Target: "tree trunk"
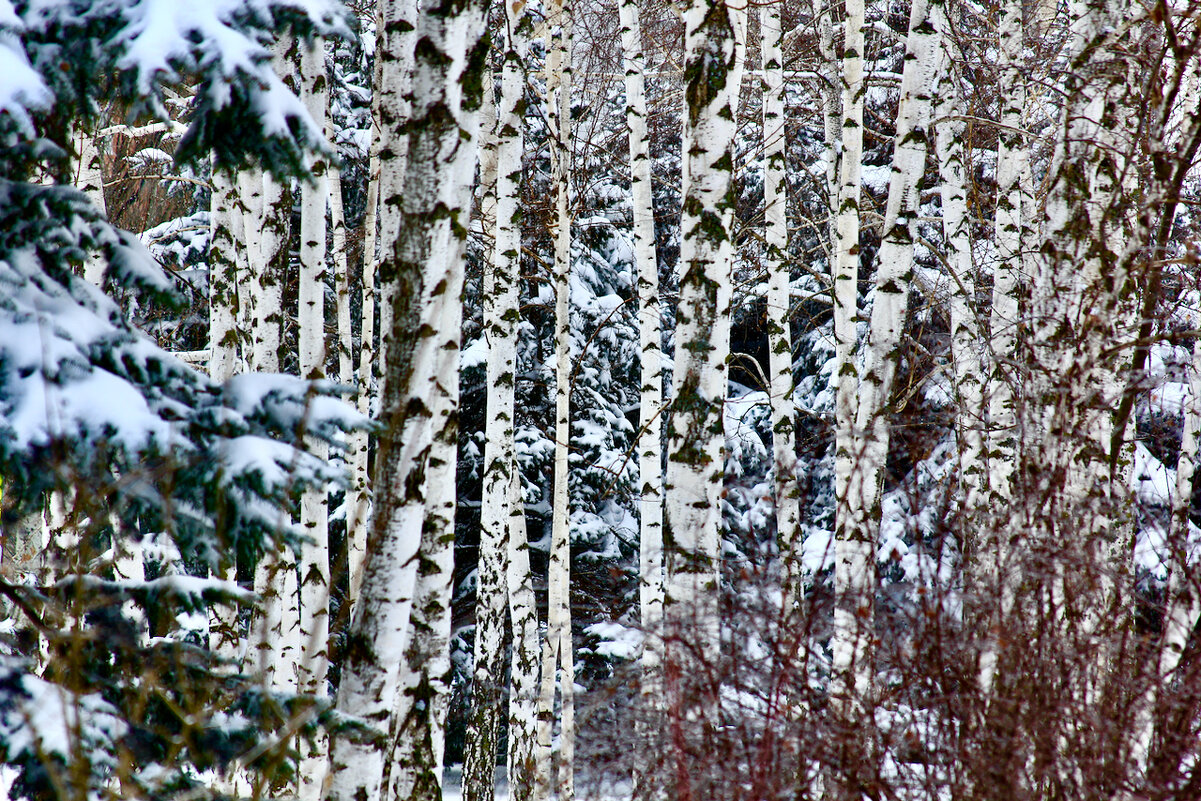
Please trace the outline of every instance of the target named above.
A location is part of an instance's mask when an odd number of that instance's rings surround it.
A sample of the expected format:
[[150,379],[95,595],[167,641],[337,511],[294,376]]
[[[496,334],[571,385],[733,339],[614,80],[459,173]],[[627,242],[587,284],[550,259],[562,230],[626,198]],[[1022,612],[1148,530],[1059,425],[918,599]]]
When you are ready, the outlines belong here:
[[386,801],[441,801],[446,716],[450,698],[452,673],[450,658],[451,609],[454,557],[460,347],[465,240],[457,241],[457,253],[448,270],[446,292],[455,302],[449,304],[436,371],[437,378],[431,411],[435,431],[428,464],[426,506],[410,619],[410,633],[400,670],[398,700],[392,723],[393,739],[385,775],[391,775]]
[[[650,150],[641,24],[637,0],[623,0],[618,5],[625,73],[626,117],[630,155],[633,239],[637,266],[639,341],[641,356],[639,430],[638,448],[640,489],[639,592],[640,621],[643,631],[641,700],[646,718],[639,742],[653,742],[657,736],[654,718],[661,705],[663,648],[662,625],[665,588],[663,570],[663,480],[662,451],[663,376],[661,342],[661,322]],[[635,780],[635,794],[641,784],[657,784],[650,770],[639,768]],[[647,765],[655,764],[647,752]]]
[[[931,102],[938,63],[938,41],[930,24],[927,0],[914,0],[911,10],[894,140],[893,164],[883,228],[884,235],[877,260],[873,306],[856,413],[853,444],[854,462],[846,488],[847,519],[836,567],[836,590],[840,596],[832,645],[835,695],[844,716],[873,715],[870,697],[874,670],[874,657],[871,645],[875,635],[876,544],[878,539],[884,474],[889,441],[890,403],[896,371],[901,358],[901,340],[912,277],[913,246],[920,207],[920,181],[925,169]],[[837,779],[852,784],[859,780],[853,772]],[[874,748],[871,737],[862,737],[858,747]]]
[[[337,709],[376,725],[377,739],[342,733],[333,737],[332,770],[326,797],[334,801],[378,801],[388,747],[387,722],[397,707],[398,674],[411,636],[410,615],[414,568],[422,540],[430,475],[439,473],[434,458],[445,450],[433,444],[448,422],[433,419],[441,387],[450,385],[445,373],[458,367],[445,353],[447,342],[458,343],[461,293],[454,291],[461,265],[476,154],[476,112],[479,107],[480,51],[485,10],[479,2],[428,5],[417,19],[417,39],[423,43],[413,54],[412,80],[414,104],[406,136],[385,125],[383,151],[406,148],[408,165],[403,183],[393,176],[381,180],[385,203],[400,201],[404,219],[398,221],[396,242],[385,250],[380,275],[396,282],[381,412],[382,428],[377,459],[376,498],[361,591],[349,632]],[[404,53],[391,52],[382,70],[382,86],[398,78],[395,71],[410,62]],[[399,19],[385,16],[383,29],[399,25]]]
[[[697,0],[685,10],[685,74],[690,76],[685,89],[686,102],[683,139],[684,191],[680,260],[681,266],[672,413],[667,426],[668,465],[665,486],[667,519],[671,536],[666,602],[679,616],[696,614],[703,638],[717,623],[697,607],[703,604],[715,612],[719,565],[720,492],[722,487],[723,411],[727,386],[726,363],[729,352],[728,320],[733,248],[731,229],[734,201],[732,141],[734,131],[736,23],[733,12],[722,3]],[[715,648],[716,638],[704,638],[703,649]]]
[[511,473],[514,469],[515,394],[521,238],[520,197],[524,135],[523,109],[526,50],[532,24],[523,4],[507,3],[500,97],[497,106],[497,172],[495,228],[492,260],[485,267],[482,304],[484,334],[488,342],[487,386],[484,459],[471,716],[465,748],[463,787],[465,801],[482,801],[493,798],[501,689],[504,673],[504,619],[511,554]]
[[[241,245],[233,230],[233,218],[241,212],[233,206],[237,203],[232,175],[214,165],[211,180],[210,244],[208,257],[209,275],[209,310],[210,376],[215,383],[223,384],[237,372],[238,342],[237,318],[238,314],[238,250]],[[242,636],[238,622],[238,613],[235,607],[220,605],[213,610],[210,623],[211,645],[216,652],[229,659],[236,659],[242,643]],[[236,565],[231,564],[222,578],[236,581]],[[144,566],[135,569],[144,573]]]
[[786,160],[786,130],[783,61],[783,25],[780,2],[763,6],[760,26],[763,92],[765,267],[768,275],[767,322],[770,369],[777,541],[779,546],[786,603],[791,607],[801,598],[801,545],[799,489],[796,476],[795,409],[793,390],[791,327],[791,274],[788,252]]
[[522,482],[518,463],[514,460],[510,469],[510,480],[507,575],[512,641],[508,714],[508,768],[509,798],[515,801],[528,801],[534,796],[536,783],[538,690],[540,646],[539,625],[529,555]]
[[832,273],[836,395],[835,470],[836,521],[834,586],[836,594],[833,637],[831,645],[836,700],[846,708],[867,689],[861,681],[867,659],[866,642],[871,629],[875,568],[873,542],[863,542],[851,516],[857,500],[850,495],[850,485],[859,448],[855,425],[858,385],[856,360],[861,176],[862,172],[864,8],[862,0],[847,0],[843,26],[841,146],[835,255]]
[[552,538],[548,566],[548,600],[546,646],[543,650],[542,680],[538,712],[538,752],[535,797],[541,801],[549,797],[551,778],[551,749],[556,686],[561,688],[560,755],[557,777],[559,801],[571,801],[573,794],[574,715],[570,685],[574,683],[570,598],[570,532],[569,473],[571,346],[570,315],[571,224],[570,194],[572,131],[571,106],[572,72],[572,12],[568,0],[556,0],[548,7],[549,21],[556,27],[548,42],[547,79],[547,114],[553,140],[551,150],[552,180],[555,187],[557,224],[553,273],[555,296],[555,441],[552,510]]
[[684,73],[686,77],[682,149],[683,177],[679,288],[672,410],[666,429],[668,461],[665,484],[668,531],[668,576],[664,606],[669,638],[665,656],[666,691],[673,745],[668,761],[670,794],[684,801],[694,794],[688,730],[697,723],[711,731],[713,686],[689,687],[687,683],[701,676],[698,663],[712,665],[718,652],[719,634],[718,610],[721,504],[723,478],[724,410],[729,349],[729,310],[734,252],[732,233],[733,211],[737,197],[733,180],[733,146],[739,70],[735,67],[739,23],[736,11],[720,0],[694,0],[684,9],[685,39]]
[[[323,487],[306,489],[301,500],[301,529],[310,541],[302,547],[299,561],[300,603],[299,613],[301,630],[307,638],[298,668],[298,686],[301,692],[316,698],[327,698],[329,609],[328,494]],[[325,379],[326,361],[324,300],[327,268],[326,257],[327,234],[328,166],[325,156],[315,155],[310,165],[313,179],[301,185],[299,305],[298,316],[299,368],[302,379],[317,380]],[[324,131],[328,112],[328,89],[324,43],[319,38],[302,47],[298,61],[301,96],[310,115]],[[302,741],[298,801],[318,801],[327,765],[327,745],[320,735],[314,742]],[[327,443],[310,437],[307,449],[318,459],[328,458]]]

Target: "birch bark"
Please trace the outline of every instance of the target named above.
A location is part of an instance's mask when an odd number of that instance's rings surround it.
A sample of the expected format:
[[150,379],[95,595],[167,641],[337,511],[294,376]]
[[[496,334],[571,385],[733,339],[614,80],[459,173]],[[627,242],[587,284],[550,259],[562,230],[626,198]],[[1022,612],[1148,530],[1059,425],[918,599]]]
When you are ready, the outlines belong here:
[[684,77],[685,106],[681,144],[683,169],[680,269],[672,409],[666,428],[668,462],[664,487],[668,528],[665,618],[670,633],[665,655],[665,676],[672,744],[668,763],[674,796],[685,801],[694,795],[686,727],[709,720],[716,698],[700,697],[686,685],[695,670],[695,661],[712,666],[718,648],[719,534],[721,515],[719,499],[723,479],[724,405],[727,387],[726,365],[730,346],[728,321],[733,257],[732,220],[736,197],[733,179],[733,143],[739,72],[735,63],[739,23],[736,12],[722,0],[693,0],[683,11],[685,34]]
[[[951,349],[955,395],[957,400],[956,425],[959,489],[961,496],[958,517],[962,534],[959,543],[963,568],[963,584],[971,593],[979,576],[980,542],[972,533],[979,530],[980,515],[985,512],[984,495],[987,489],[983,363],[981,357],[981,337],[977,321],[976,294],[978,282],[971,246],[971,231],[967,203],[966,174],[963,144],[962,99],[948,52],[944,50],[944,66],[935,99],[936,147],[940,171],[943,233],[947,248],[947,266],[950,273],[949,308],[951,323]],[[938,8],[936,26],[947,45],[945,19]]]
[[[327,687],[329,615],[328,496],[323,487],[307,489],[301,499],[300,527],[308,539],[299,556],[299,616],[301,632],[307,637],[297,671],[300,692],[321,699],[328,695]],[[326,363],[324,299],[327,269],[326,254],[327,238],[328,164],[325,156],[317,154],[309,165],[313,178],[301,186],[298,312],[299,369],[302,379],[324,380]],[[297,67],[302,99],[310,116],[325,130],[328,111],[328,88],[323,41],[319,38],[301,46]],[[318,801],[326,769],[327,749],[323,737],[302,743],[298,796],[301,801]],[[306,447],[318,459],[328,458],[328,445],[312,437]]]
[[[639,336],[641,357],[638,457],[640,486],[639,595],[640,619],[643,632],[641,699],[646,717],[644,736],[649,743],[657,736],[653,721],[661,705],[663,652],[662,625],[665,590],[663,568],[663,480],[662,447],[663,377],[661,342],[661,314],[659,296],[659,270],[655,242],[655,228],[644,58],[640,14],[636,0],[623,0],[618,5],[622,41],[631,178],[632,226],[637,269]],[[635,785],[655,782],[649,770],[639,769]],[[646,762],[654,764],[648,753]]]
[[733,256],[731,229],[734,201],[732,144],[734,129],[736,28],[734,13],[721,1],[696,0],[685,9],[685,113],[682,143],[684,169],[680,283],[673,382],[673,412],[666,427],[668,462],[664,493],[670,537],[666,604],[668,613],[695,615],[702,649],[715,648],[716,637],[708,636],[717,624],[714,617],[718,575],[720,509],[718,499],[722,484],[723,410],[726,391],[726,363],[729,352],[728,306]]
[[[386,19],[391,0],[380,0],[376,8],[376,53],[374,61],[372,105],[372,137],[369,154],[369,174],[363,226],[363,250],[362,277],[363,285],[359,364],[358,411],[365,416],[370,415],[382,381],[375,340],[376,278],[379,260],[377,231],[381,228],[381,151],[383,146],[382,95],[387,93],[382,85],[382,73],[387,47]],[[371,485],[369,471],[370,440],[367,430],[357,430],[351,434],[350,443],[352,483],[354,502],[349,511],[347,524],[348,540],[349,599],[352,603],[357,599],[361,585],[371,507]]]
[[570,537],[569,472],[570,410],[570,308],[571,224],[570,194],[572,133],[571,114],[572,66],[572,12],[569,0],[553,0],[547,10],[553,28],[548,43],[547,76],[547,114],[553,140],[551,148],[552,181],[556,189],[556,225],[553,276],[555,295],[555,351],[556,369],[555,442],[552,511],[552,538],[548,566],[548,602],[546,643],[543,651],[541,687],[538,711],[538,749],[534,798],[549,798],[551,779],[551,749],[556,687],[561,688],[560,745],[558,772],[558,799],[570,801],[573,795],[574,716],[571,687],[574,677],[570,599]]
[[[76,150],[77,159],[74,168],[74,186],[85,194],[96,208],[103,214],[108,215],[104,192],[103,169],[103,153],[101,149],[99,137],[89,131],[76,131],[72,137]],[[84,264],[84,276],[87,281],[102,288],[107,264],[106,260],[98,253],[91,253]]]
[[446,293],[449,300],[437,358],[436,379],[430,413],[435,430],[428,463],[425,517],[417,559],[417,573],[410,615],[410,632],[400,669],[398,698],[392,722],[393,740],[384,776],[389,776],[387,801],[441,801],[446,715],[449,704],[452,675],[450,657],[451,609],[454,557],[459,381],[459,367],[465,239],[454,242],[456,252],[447,272]]
[[862,663],[866,658],[864,628],[872,617],[872,594],[874,590],[874,543],[860,541],[851,514],[855,501],[850,494],[851,477],[858,452],[855,421],[859,374],[856,365],[860,208],[863,129],[863,95],[864,6],[862,0],[846,0],[841,61],[842,102],[841,139],[834,260],[833,265],[833,327],[835,343],[835,484],[836,512],[834,588],[836,595],[832,665],[839,682],[840,703],[847,704],[864,689],[858,686],[855,676],[863,672]]
[[[379,0],[379,21],[377,28],[376,70],[373,105],[378,101],[376,117],[382,138],[378,152],[380,165],[379,232],[382,255],[398,239],[402,215],[404,183],[407,168],[408,150],[403,146],[396,146],[396,142],[404,139],[403,131],[411,116],[411,81],[418,11],[417,0]],[[382,257],[377,265],[380,303],[379,382],[381,386],[388,361],[389,335],[394,325],[393,317],[399,280],[389,259]]]
[[518,463],[515,459],[510,469],[507,577],[512,638],[508,716],[508,736],[509,744],[507,766],[509,797],[515,801],[529,801],[535,794],[537,782],[537,727],[540,642],[536,604],[529,558],[529,549],[521,475]]
[[[975,591],[982,598],[997,598],[997,606],[985,631],[996,628],[1013,607],[1020,549],[1019,528],[1009,522],[1005,511],[1012,508],[1018,457],[1016,401],[1019,315],[1020,282],[1028,267],[1024,262],[1023,218],[1034,199],[1027,195],[1028,184],[1023,178],[1029,167],[1028,148],[1023,131],[1026,97],[1023,63],[1023,13],[1021,0],[1005,0],[998,32],[1000,49],[999,96],[1002,102],[997,150],[997,206],[994,234],[998,258],[994,271],[989,344],[991,356],[988,384],[989,429],[987,446],[989,507],[996,511],[984,529],[987,539],[981,543],[979,585]],[[980,655],[980,687],[986,695],[991,692],[996,670],[997,647],[990,634]]]
[[[334,801],[379,799],[388,742],[388,719],[397,707],[398,674],[410,636],[410,603],[424,525],[430,472],[437,473],[435,435],[445,427],[433,418],[441,387],[450,386],[446,372],[457,369],[457,362],[444,353],[448,341],[458,342],[457,314],[461,296],[454,288],[460,271],[475,164],[484,9],[481,3],[448,1],[427,5],[417,19],[419,45],[411,55],[391,51],[382,69],[383,86],[399,78],[394,72],[411,62],[413,107],[406,134],[385,125],[383,150],[403,148],[407,154],[406,175],[382,180],[385,201],[400,202],[403,219],[398,221],[396,241],[385,250],[380,273],[397,282],[381,409],[382,422],[375,485],[377,493],[361,590],[352,621],[337,703],[338,710],[363,719],[379,728],[380,739],[356,739],[343,732],[333,737],[332,768],[326,797]],[[384,17],[384,30],[399,24],[397,17]]]
[[847,585],[836,585],[847,599],[837,608],[833,648],[837,693],[847,700],[866,699],[873,671],[870,644],[874,634],[875,556],[885,464],[889,440],[889,403],[900,355],[901,339],[912,276],[913,245],[920,205],[920,183],[925,167],[932,96],[938,63],[938,41],[930,22],[930,2],[915,0],[911,8],[894,143],[893,165],[884,220],[884,236],[877,260],[873,306],[855,419],[857,457],[847,485],[848,528],[845,534],[846,561],[839,555]]
[[768,275],[767,314],[768,346],[770,357],[774,473],[777,532],[786,602],[791,608],[801,596],[800,577],[800,516],[799,489],[796,478],[795,411],[793,388],[791,326],[791,279],[788,252],[786,160],[786,132],[783,59],[784,36],[781,3],[767,3],[761,11],[761,58],[763,93],[764,182],[765,234],[766,243],[765,266]]
[[1138,777],[1145,776],[1156,726],[1155,715],[1161,689],[1174,681],[1174,673],[1184,657],[1185,649],[1201,614],[1201,593],[1196,576],[1190,574],[1188,552],[1190,516],[1201,432],[1201,349],[1195,345],[1189,380],[1190,395],[1184,409],[1184,424],[1177,466],[1175,491],[1172,498],[1172,512],[1165,544],[1164,561],[1170,571],[1166,593],[1167,602],[1159,645],[1156,674],[1149,678],[1136,708],[1131,749]]
[[523,1],[506,2],[505,34],[500,93],[497,105],[497,163],[495,227],[492,261],[485,268],[482,304],[484,334],[488,341],[487,385],[483,487],[476,611],[471,717],[465,749],[463,787],[465,801],[480,801],[493,798],[501,686],[504,676],[503,642],[507,579],[512,575],[510,561],[513,555],[511,489],[514,461],[516,351],[519,314],[518,281],[520,273],[521,230],[519,201],[522,172],[525,59],[532,23]]
[[[233,231],[233,216],[240,213],[234,206],[236,202],[235,189],[230,173],[214,166],[211,179],[210,244],[208,257],[209,275],[209,330],[210,352],[209,373],[214,382],[222,384],[230,379],[237,371],[237,274],[239,242]],[[210,626],[212,632],[211,643],[216,651],[226,658],[236,659],[242,640],[238,624],[236,608],[219,606],[213,610]],[[227,580],[236,580],[236,565],[230,567],[223,577]],[[138,565],[134,571],[144,573],[144,566]]]

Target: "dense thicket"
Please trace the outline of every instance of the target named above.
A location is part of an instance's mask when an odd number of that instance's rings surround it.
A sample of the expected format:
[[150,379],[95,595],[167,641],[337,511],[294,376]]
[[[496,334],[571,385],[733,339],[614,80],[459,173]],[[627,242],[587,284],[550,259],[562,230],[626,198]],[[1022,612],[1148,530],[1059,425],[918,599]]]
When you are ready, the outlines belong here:
[[[4,516],[0,736],[14,793],[33,798],[221,794],[380,801],[441,797],[442,766],[464,760],[463,795],[491,799],[496,765],[505,765],[515,798],[597,793],[655,798],[1180,798],[1199,794],[1198,514],[1193,504],[1201,377],[1197,355],[1201,34],[1196,3],[781,0],[761,8],[718,0],[485,4],[388,0],[344,6],[311,0],[0,3],[0,240],[0,462]],[[370,435],[336,393],[376,420]]]

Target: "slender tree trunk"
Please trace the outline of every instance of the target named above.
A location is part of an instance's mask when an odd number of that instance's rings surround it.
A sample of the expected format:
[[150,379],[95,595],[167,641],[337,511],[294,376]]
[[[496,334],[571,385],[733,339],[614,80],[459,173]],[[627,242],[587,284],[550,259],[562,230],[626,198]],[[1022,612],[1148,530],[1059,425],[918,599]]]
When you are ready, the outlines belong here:
[[[984,631],[998,630],[1013,607],[1021,550],[1020,527],[1011,518],[1015,477],[1018,465],[1017,374],[1020,281],[1026,270],[1022,231],[1024,215],[1034,199],[1027,195],[1023,177],[1029,168],[1028,148],[1023,131],[1026,90],[1023,66],[1023,38],[1022,3],[1018,0],[1006,0],[998,32],[1001,58],[999,68],[999,94],[1002,104],[998,137],[997,164],[998,192],[994,239],[999,256],[994,271],[989,344],[991,359],[988,386],[988,491],[993,517],[984,528],[986,539],[981,543],[979,585],[971,591],[985,603],[997,604]],[[996,670],[997,648],[994,636],[988,634],[980,658],[980,687],[986,695],[991,692]]]
[[[388,753],[388,719],[398,707],[398,677],[409,644],[417,641],[409,624],[415,562],[420,562],[427,494],[445,501],[442,491],[429,488],[429,476],[445,465],[445,443],[435,448],[435,440],[448,424],[433,417],[442,389],[451,385],[446,373],[458,368],[445,352],[448,341],[458,343],[461,293],[455,290],[461,265],[477,151],[476,113],[479,107],[484,9],[480,2],[447,2],[429,4],[417,18],[416,37],[422,43],[410,61],[403,53],[390,52],[382,71],[381,85],[392,85],[395,70],[411,62],[414,105],[406,135],[384,127],[384,150],[407,149],[407,166],[403,184],[391,175],[383,184],[385,203],[398,201],[404,218],[398,221],[396,242],[386,249],[380,273],[396,283],[381,413],[382,422],[375,485],[377,493],[360,596],[351,625],[337,705],[338,710],[375,724],[380,738],[368,740],[343,733],[334,736],[331,774],[326,797],[334,801],[373,801],[380,798],[384,761]],[[424,760],[415,784],[423,792],[438,793],[425,779],[435,768]],[[384,30],[400,23],[396,17],[384,17]]]
[[[1161,690],[1178,680],[1174,675],[1185,655],[1185,650],[1201,616],[1201,591],[1195,571],[1189,571],[1188,546],[1191,526],[1190,517],[1201,433],[1201,348],[1194,344],[1187,402],[1182,410],[1184,420],[1170,520],[1164,551],[1164,561],[1169,571],[1163,629],[1159,644],[1157,675],[1148,680],[1136,711],[1131,750],[1134,760],[1137,778],[1145,779],[1156,726],[1156,714]],[[1174,52],[1174,69],[1166,72],[1169,77],[1164,82],[1163,101],[1149,128],[1148,139],[1153,156],[1162,166],[1171,163],[1171,154],[1178,156],[1177,169],[1187,175],[1201,139],[1201,120],[1192,112],[1201,102],[1201,80],[1197,69],[1201,54],[1186,51],[1182,58]],[[1162,249],[1166,235],[1176,216],[1174,201],[1160,209],[1160,227],[1156,237],[1158,249]],[[1178,135],[1169,139],[1167,130],[1174,130]],[[1197,254],[1195,245],[1190,255],[1195,262]]]
[[793,393],[791,326],[791,280],[788,252],[786,160],[786,133],[783,60],[783,27],[781,3],[769,3],[763,7],[760,27],[763,93],[764,184],[765,232],[766,246],[765,265],[768,276],[767,321],[770,368],[777,538],[779,544],[786,601],[791,607],[800,597],[801,546],[799,490],[796,478],[795,411]]
[[[985,512],[984,497],[987,490],[984,432],[985,423],[983,369],[980,346],[981,336],[977,322],[976,301],[977,276],[971,250],[971,231],[968,214],[963,139],[962,101],[948,52],[935,100],[936,144],[940,172],[943,230],[950,283],[951,346],[955,393],[957,401],[956,426],[959,466],[959,489],[962,496],[959,508],[960,530],[965,532],[959,544],[963,561],[964,585],[971,592],[980,576],[979,564],[981,543],[972,535]],[[931,9],[939,12],[938,29],[947,44],[945,21],[940,9]]]
[[1165,544],[1164,561],[1169,571],[1166,595],[1167,602],[1157,660],[1157,673],[1148,679],[1136,710],[1131,749],[1138,777],[1145,776],[1156,726],[1155,714],[1161,690],[1174,681],[1174,673],[1184,657],[1185,649],[1201,615],[1201,593],[1196,576],[1189,573],[1188,562],[1190,515],[1201,431],[1201,349],[1195,345],[1189,383],[1190,394],[1183,410],[1184,424],[1176,473],[1176,484],[1172,502],[1172,513]]
[[[625,70],[626,116],[630,154],[633,240],[638,271],[639,341],[641,355],[639,435],[638,445],[640,492],[639,598],[640,620],[643,631],[641,699],[646,719],[640,742],[654,742],[658,736],[654,722],[661,704],[663,647],[662,626],[665,588],[663,570],[663,486],[662,441],[663,385],[658,263],[656,251],[650,149],[641,25],[637,0],[623,0],[618,5]],[[642,785],[657,783],[650,769],[639,769],[636,779],[636,798]],[[648,766],[655,763],[649,752],[645,755]]]
[[[328,494],[322,486],[305,490],[301,500],[301,529],[310,541],[302,547],[299,562],[300,627],[306,639],[298,670],[299,691],[317,698],[327,697],[329,599]],[[324,300],[327,269],[326,253],[327,239],[326,211],[329,192],[326,157],[318,155],[311,161],[312,180],[301,185],[299,305],[298,317],[299,367],[302,379],[317,380],[325,379],[326,361]],[[310,116],[325,130],[328,111],[328,87],[323,40],[316,39],[301,48],[299,59],[300,94]],[[327,765],[327,747],[323,736],[312,742],[302,741],[303,754],[299,776],[299,801],[318,801]],[[328,457],[327,444],[310,437],[307,449],[320,460]]]
[[846,1],[842,55],[842,119],[835,258],[833,268],[833,317],[836,395],[835,470],[836,515],[834,584],[836,595],[832,657],[837,701],[847,707],[867,690],[861,679],[865,672],[867,635],[872,631],[874,580],[874,543],[861,541],[859,530],[853,525],[852,510],[856,500],[850,493],[851,479],[859,449],[855,425],[858,385],[856,360],[861,172],[862,167],[864,8],[862,0]]
[[451,689],[450,641],[455,525],[460,343],[465,240],[457,241],[458,252],[447,273],[447,295],[457,300],[448,306],[446,324],[438,354],[437,379],[431,410],[435,431],[428,464],[426,506],[410,620],[410,633],[400,670],[398,700],[392,723],[391,757],[384,770],[391,778],[387,801],[441,801],[446,718]]
[[[74,186],[85,194],[96,208],[103,214],[108,215],[104,192],[103,167],[103,153],[101,149],[99,137],[88,131],[76,131],[72,137],[77,156],[73,172]],[[87,281],[99,287],[103,285],[107,262],[99,253],[91,253],[84,264],[84,276]]]
[[[381,152],[383,138],[380,91],[374,91],[372,99],[372,137],[369,156],[369,174],[363,224],[362,303],[359,361],[358,412],[369,417],[379,384],[380,369],[376,354],[375,334],[377,251],[377,230],[380,226]],[[349,587],[349,601],[353,603],[359,595],[371,507],[371,491],[369,471],[370,438],[366,430],[357,430],[351,434],[350,443],[352,486],[354,500],[349,512],[347,527]],[[377,34],[374,85],[380,87],[385,37]],[[383,30],[383,17],[377,17],[377,30]]]
[[[237,295],[238,249],[241,245],[233,230],[233,218],[241,212],[233,206],[237,201],[231,173],[213,166],[211,182],[210,245],[208,254],[210,311],[209,316],[210,376],[218,385],[228,381],[237,371],[238,344],[237,334],[238,299]],[[227,658],[236,659],[242,640],[236,608],[221,605],[214,609],[210,626],[213,636],[210,642],[216,652]],[[232,581],[236,579],[236,565],[230,564],[223,578]]]
[[[827,254],[832,277],[839,250],[838,220],[841,208],[840,204],[842,160],[841,101],[843,92],[840,74],[840,59],[835,56],[833,12],[831,8],[823,5],[822,0],[812,0],[812,9],[818,32],[818,48],[821,59],[820,69],[822,114],[824,142],[826,147],[825,162],[829,217],[827,224],[829,247]],[[857,139],[861,151],[862,145],[860,132]]]
[[[834,692],[845,716],[873,715],[870,695],[874,671],[873,641],[875,633],[876,542],[878,538],[883,480],[889,441],[890,398],[901,353],[901,337],[912,278],[913,245],[920,206],[920,182],[925,169],[931,102],[938,63],[938,43],[930,22],[930,8],[926,0],[914,0],[911,11],[894,141],[893,165],[883,229],[884,234],[877,260],[874,301],[855,418],[854,462],[847,485],[847,521],[842,532],[845,557],[840,552],[836,568],[836,589],[842,597],[836,612],[833,652]],[[853,785],[861,780],[854,770],[837,778],[844,794],[857,795]],[[866,736],[854,748],[874,749],[873,737]],[[849,754],[846,759],[862,759],[859,755]]]
[[[377,49],[373,102],[377,110],[376,120],[383,138],[378,153],[380,164],[380,179],[379,218],[381,254],[399,237],[408,151],[403,147],[389,147],[394,132],[403,131],[411,116],[411,66],[413,62],[418,11],[417,0],[379,0],[379,16],[376,45]],[[387,370],[389,341],[387,335],[393,328],[393,319],[398,283],[388,259],[384,256],[378,264],[380,306],[379,383],[383,383],[382,372]]]
[[523,4],[506,4],[506,22],[500,95],[497,106],[497,175],[493,260],[485,268],[483,292],[483,326],[488,345],[485,441],[472,695],[471,718],[465,748],[463,787],[465,801],[482,801],[493,798],[501,689],[505,671],[503,649],[506,582],[511,575],[512,541],[511,474],[514,469],[515,391],[521,237],[519,198],[522,175],[524,74],[527,44],[532,24]]
[[[673,389],[673,410],[667,426],[668,465],[665,485],[666,509],[671,538],[666,604],[677,607],[677,615],[697,615],[704,637],[717,622],[697,607],[715,604],[718,578],[720,508],[717,500],[722,486],[723,410],[727,387],[726,362],[729,352],[728,327],[719,322],[727,317],[733,253],[731,226],[735,195],[732,177],[734,104],[738,95],[735,77],[736,23],[733,12],[722,3],[697,0],[685,10],[685,74],[690,77],[685,88],[686,101],[683,142],[684,180],[679,302]],[[715,648],[716,637],[701,644],[703,649]]]
[[547,78],[547,108],[552,136],[552,180],[555,186],[557,223],[553,277],[555,293],[555,332],[556,384],[554,478],[552,504],[552,539],[548,565],[548,602],[546,644],[543,653],[538,732],[539,748],[535,795],[540,801],[549,797],[551,780],[551,749],[556,687],[561,687],[560,754],[558,769],[558,799],[571,801],[573,794],[574,713],[570,685],[574,683],[570,598],[570,514],[569,491],[570,390],[572,366],[570,360],[570,312],[571,224],[570,194],[572,129],[571,108],[572,70],[572,12],[569,0],[556,0],[549,6],[549,20],[555,27],[548,43]]
[[528,801],[534,796],[536,783],[538,689],[540,646],[539,627],[529,555],[529,549],[521,475],[518,463],[515,459],[510,468],[510,479],[507,576],[512,640],[508,713],[508,768],[509,798],[515,801]]
[[[247,360],[252,371],[279,373],[284,355],[284,329],[283,288],[288,268],[292,201],[292,186],[281,183],[259,167],[238,173],[238,194],[245,206],[243,225],[247,250],[248,290],[247,305],[252,341]],[[274,68],[288,86],[299,94],[294,75],[296,39],[282,35],[272,50]]]
[[717,699],[709,695],[713,688],[706,685],[701,698],[686,682],[699,676],[699,667],[689,657],[711,666],[718,652],[719,537],[723,475],[724,405],[728,383],[726,369],[730,346],[728,321],[733,257],[732,221],[736,195],[733,179],[733,144],[739,73],[736,65],[738,14],[721,0],[694,0],[684,10],[685,44],[684,73],[686,77],[682,149],[683,171],[679,301],[677,319],[672,411],[666,427],[668,461],[665,484],[669,573],[666,586],[665,613],[670,637],[665,655],[666,690],[673,744],[668,762],[674,797],[688,801],[694,793],[686,728],[709,719]]

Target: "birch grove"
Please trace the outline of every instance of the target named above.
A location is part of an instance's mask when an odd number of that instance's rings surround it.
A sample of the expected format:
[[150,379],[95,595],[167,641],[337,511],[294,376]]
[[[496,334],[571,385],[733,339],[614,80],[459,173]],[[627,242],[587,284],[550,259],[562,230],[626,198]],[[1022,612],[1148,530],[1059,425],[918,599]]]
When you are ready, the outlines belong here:
[[103,4],[12,4],[0,29],[0,666],[0,786],[13,798],[197,798],[211,793],[334,801],[652,799],[1192,798],[1201,779],[1197,460],[1201,427],[1201,118],[1201,16],[1195,3],[772,0],[755,8],[723,0],[337,2],[113,0]]

